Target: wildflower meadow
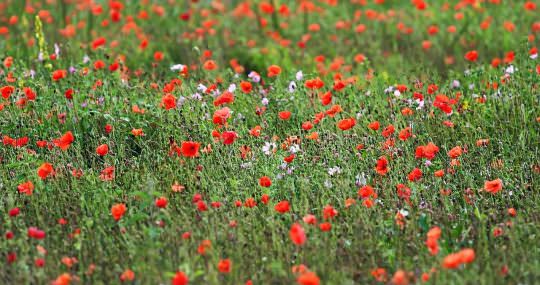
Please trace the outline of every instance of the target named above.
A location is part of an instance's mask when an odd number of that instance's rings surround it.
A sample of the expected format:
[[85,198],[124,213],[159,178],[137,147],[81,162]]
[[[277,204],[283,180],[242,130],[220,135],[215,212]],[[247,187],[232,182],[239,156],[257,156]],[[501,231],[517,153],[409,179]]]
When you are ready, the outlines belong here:
[[540,25],[539,0],[61,0],[1,0],[0,13],[0,284],[173,284],[291,284],[308,285],[331,284],[540,284]]

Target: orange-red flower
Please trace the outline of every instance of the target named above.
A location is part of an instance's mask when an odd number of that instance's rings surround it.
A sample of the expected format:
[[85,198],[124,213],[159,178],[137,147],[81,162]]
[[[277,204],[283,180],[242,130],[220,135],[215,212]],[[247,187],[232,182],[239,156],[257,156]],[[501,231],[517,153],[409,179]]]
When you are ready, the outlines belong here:
[[494,179],[496,180],[489,181],[485,181],[484,186],[484,190],[492,194],[496,194],[498,192],[502,190],[503,184],[501,179]]
[[31,181],[27,181],[27,182],[19,184],[17,188],[19,192],[19,193],[23,193],[28,196],[32,195],[34,188],[34,186],[32,182]]
[[187,285],[189,282],[188,276],[183,272],[179,271],[178,271],[172,279],[171,282],[172,285]]
[[306,241],[306,235],[304,230],[300,224],[296,223],[292,225],[290,230],[289,235],[293,243],[299,246],[303,245]]
[[311,272],[306,272],[302,274],[297,278],[297,283],[300,285],[318,285],[320,284],[320,280],[318,276],[315,273]]
[[348,119],[344,119],[340,121],[339,121],[337,125],[339,129],[344,130],[342,131],[348,130],[355,126],[356,124],[356,120],[353,118],[346,118]]
[[107,144],[101,144],[103,145],[99,145],[96,149],[96,154],[100,156],[104,156],[109,153],[109,148]]
[[116,204],[112,206],[111,211],[111,213],[113,217],[116,221],[120,220],[126,211],[127,209],[125,204],[119,203],[121,204]]
[[281,72],[281,68],[279,66],[275,65],[271,65],[270,67],[269,65],[267,72],[268,70],[268,77],[274,77],[278,76]]
[[74,141],[74,137],[71,131],[67,131],[63,136],[58,139],[56,139],[53,141],[55,145],[63,150],[67,150]]
[[218,271],[225,274],[230,273],[232,268],[232,263],[230,259],[223,259],[219,261],[218,266]]
[[37,172],[38,176],[42,179],[45,179],[50,175],[54,173],[54,170],[52,164],[48,163],[44,163],[38,168]]
[[187,141],[183,141],[181,145],[181,154],[185,157],[195,157],[199,155],[200,142]]

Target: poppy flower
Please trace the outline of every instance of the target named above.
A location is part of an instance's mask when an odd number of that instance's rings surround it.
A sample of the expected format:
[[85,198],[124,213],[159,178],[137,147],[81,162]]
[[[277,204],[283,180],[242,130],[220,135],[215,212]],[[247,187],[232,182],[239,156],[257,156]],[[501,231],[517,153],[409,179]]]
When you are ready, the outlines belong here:
[[396,271],[392,279],[392,284],[397,285],[408,285],[409,283],[408,277],[406,272],[402,270],[397,270],[399,271]]
[[128,269],[127,269],[121,274],[120,279],[120,280],[124,282],[125,281],[133,281],[135,278],[135,274],[132,270]]
[[236,132],[232,131],[226,131],[221,134],[221,139],[223,143],[223,144],[228,145],[233,144],[236,139],[238,136]]
[[215,99],[213,103],[215,107],[216,106],[220,106],[226,104],[230,104],[234,102],[234,96],[232,92],[226,91]]
[[358,191],[358,196],[362,198],[367,198],[371,196],[372,196],[375,198],[377,197],[376,193],[374,191],[373,187],[372,187],[368,185],[361,187]]
[[120,220],[126,211],[127,208],[126,208],[125,204],[119,203],[121,204],[116,204],[111,207],[111,213],[115,221],[116,221]]
[[74,137],[71,131],[68,131],[61,137],[57,139],[53,140],[54,144],[58,147],[63,150],[67,150],[74,141]]
[[215,61],[211,60],[208,60],[204,62],[203,67],[206,70],[211,71],[217,69],[218,66],[217,65]]
[[171,284],[174,285],[187,285],[189,282],[188,276],[183,272],[180,271],[179,270],[171,280]]
[[474,62],[478,59],[478,52],[475,50],[474,50],[467,52],[465,55],[465,59],[469,61]]
[[162,61],[164,56],[163,53],[164,52],[156,51],[154,54],[154,60],[157,62]]
[[42,179],[45,179],[50,175],[54,173],[54,170],[52,164],[48,163],[44,163],[38,168],[37,172],[38,176]]
[[439,151],[439,147],[438,147],[434,144],[431,142],[424,146],[420,146],[416,148],[415,155],[416,158],[425,158],[429,160],[432,160],[436,155]]
[[272,184],[271,180],[268,176],[264,176],[259,179],[259,185],[263,187],[270,187]]
[[304,230],[300,224],[296,223],[292,225],[290,230],[289,235],[292,241],[295,245],[299,246],[303,245],[306,241],[306,235]]
[[230,259],[223,259],[219,261],[218,266],[218,271],[225,274],[230,273],[232,268],[232,263]]
[[422,177],[422,171],[418,168],[414,168],[408,175],[408,177],[409,181],[414,182],[420,180]]
[[270,67],[269,65],[267,72],[268,70],[268,77],[274,77],[278,76],[281,72],[281,68],[279,66],[275,65],[271,65]]
[[213,117],[213,123],[216,124],[221,125],[225,124],[227,120],[230,116],[230,109],[227,107],[225,107],[221,109],[215,111]]
[[288,201],[284,200],[285,201],[281,201],[275,205],[274,209],[278,212],[282,214],[289,212],[290,208],[290,205]]
[[373,121],[375,122],[371,122],[368,126],[368,128],[372,129],[370,130],[375,130],[375,131],[379,129],[380,125],[381,124],[377,121]]
[[281,120],[288,120],[291,116],[291,112],[289,111],[282,111],[281,113],[280,111],[278,115]]
[[382,136],[385,138],[389,137],[391,135],[395,132],[395,127],[391,124],[386,127],[385,128],[382,132]]
[[484,190],[489,193],[494,194],[502,190],[503,184],[501,179],[494,179],[496,180],[489,181],[485,181],[484,186]]
[[95,39],[92,43],[92,49],[94,49],[94,50],[101,46],[105,45],[106,43],[106,39],[102,37]]
[[459,146],[457,146],[453,148],[448,152],[448,156],[453,159],[457,158],[462,155],[463,151],[461,147]]
[[167,94],[162,97],[161,106],[162,106],[167,110],[173,109],[176,108],[176,102],[177,98],[173,95],[169,93],[170,94]]
[[14,92],[15,91],[15,87],[11,86],[4,86],[0,88],[0,92],[2,96],[4,99],[8,99]]
[[155,199],[155,206],[159,208],[165,208],[167,206],[168,202],[167,198],[163,197],[162,197]]
[[356,124],[356,120],[353,118],[347,118],[349,119],[344,119],[340,121],[339,121],[337,125],[339,129],[344,130],[342,131],[348,130],[355,126]]
[[104,156],[109,153],[109,148],[107,144],[101,144],[103,145],[99,145],[96,149],[96,154],[100,156]]
[[385,176],[388,171],[388,160],[386,159],[387,158],[383,156],[379,158],[376,165],[376,172],[379,174]]
[[52,73],[52,77],[53,81],[59,81],[61,79],[65,78],[67,75],[67,71],[65,70],[56,70]]
[[17,207],[10,209],[8,213],[10,217],[15,217],[19,215],[20,211],[21,210]]
[[34,186],[32,182],[30,181],[28,181],[24,183],[19,184],[17,188],[19,192],[19,193],[23,193],[28,196],[31,196],[33,192],[34,188]]
[[319,224],[319,227],[321,231],[326,232],[330,231],[331,229],[331,224],[327,222]]
[[199,153],[200,143],[191,141],[183,141],[181,145],[181,154],[185,157],[195,157],[199,155]]
[[461,264],[461,257],[460,255],[456,253],[454,253],[447,255],[443,260],[443,267],[449,269],[453,269],[458,268]]
[[315,273],[311,272],[306,272],[302,274],[297,278],[297,283],[300,285],[318,285],[320,284],[320,280],[318,276]]
[[28,227],[27,235],[28,237],[36,239],[44,239],[46,235],[46,233],[42,230],[39,229],[35,227],[30,227],[29,229]]
[[242,81],[240,84],[240,87],[243,93],[248,94],[252,91],[252,85],[251,83],[246,81]]
[[115,177],[115,170],[114,166],[110,166],[103,169],[100,174],[100,179],[104,181],[110,181],[114,179]]

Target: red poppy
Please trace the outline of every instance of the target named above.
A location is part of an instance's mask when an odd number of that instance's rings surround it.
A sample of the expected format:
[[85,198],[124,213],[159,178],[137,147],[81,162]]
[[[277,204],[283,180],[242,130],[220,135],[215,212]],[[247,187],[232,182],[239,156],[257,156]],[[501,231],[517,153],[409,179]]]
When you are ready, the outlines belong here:
[[200,143],[191,141],[183,141],[181,145],[181,154],[185,157],[195,157],[199,155],[199,153]]
[[475,50],[474,50],[467,52],[465,55],[465,59],[469,61],[474,62],[478,59],[478,52]]
[[53,166],[49,163],[44,163],[38,168],[37,172],[38,176],[42,179],[46,179],[49,175],[53,174],[54,172]]
[[271,180],[268,176],[264,176],[259,179],[259,185],[263,187],[270,187],[272,184]]
[[386,174],[388,171],[388,160],[383,156],[378,159],[376,167],[376,172],[381,175],[386,175]]
[[171,284],[174,285],[187,285],[189,282],[188,276],[183,272],[180,271],[179,270],[171,280]]
[[224,104],[230,104],[234,102],[234,95],[230,92],[226,91],[215,99],[213,103],[215,107],[216,106],[220,106]]
[[53,81],[57,81],[66,77],[67,75],[67,71],[65,70],[56,70],[52,73],[52,77]]
[[288,201],[284,200],[285,201],[281,201],[275,205],[274,209],[278,212],[282,214],[289,212],[290,208],[290,205]]
[[103,144],[99,146],[96,149],[96,154],[100,156],[104,156],[108,153],[109,149],[108,145],[107,144]]
[[240,87],[243,93],[248,94],[252,91],[252,85],[251,83],[246,81],[242,81],[240,84]]
[[494,194],[502,190],[503,184],[501,179],[494,179],[496,180],[489,181],[485,181],[484,186],[484,190],[489,193]]
[[348,130],[355,126],[356,122],[357,121],[353,118],[347,118],[349,119],[344,119],[340,121],[339,121],[337,125],[339,129],[344,130],[342,131]]
[[238,136],[236,132],[232,131],[226,131],[221,134],[221,139],[223,143],[223,144],[228,145],[233,144],[236,139]]
[[177,98],[173,95],[169,93],[169,94],[164,95],[162,98],[161,105],[167,110],[173,109],[176,108],[176,102]]
[[63,136],[58,139],[53,140],[53,141],[55,145],[63,150],[67,150],[73,142],[74,141],[74,137],[71,131],[67,131]]
[[318,285],[320,284],[320,280],[318,276],[315,273],[311,272],[306,272],[302,274],[297,278],[297,283],[300,285]]
[[120,220],[126,211],[127,208],[126,208],[125,204],[123,204],[119,203],[121,204],[116,204],[111,207],[111,213],[115,221],[116,221]]
[[17,188],[19,192],[19,193],[23,193],[28,196],[32,195],[34,188],[34,186],[32,182],[31,181],[27,181],[27,182],[19,184]]
[[165,197],[160,197],[155,200],[155,206],[159,208],[165,208],[167,206],[168,202],[167,198]]
[[288,120],[291,116],[291,112],[289,111],[280,111],[278,115],[281,120]]
[[275,65],[270,65],[272,66],[268,67],[268,77],[273,77],[278,76],[281,72],[281,68],[279,66]]
[[232,263],[230,259],[221,259],[218,264],[218,268],[219,272],[226,274],[231,272],[232,267]]

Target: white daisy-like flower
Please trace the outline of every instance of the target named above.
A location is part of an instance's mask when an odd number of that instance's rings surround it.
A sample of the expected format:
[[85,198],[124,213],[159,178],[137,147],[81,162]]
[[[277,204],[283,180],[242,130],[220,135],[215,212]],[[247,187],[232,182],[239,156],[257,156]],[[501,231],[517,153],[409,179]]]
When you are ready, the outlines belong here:
[[342,173],[341,172],[341,168],[337,166],[333,166],[335,167],[332,167],[328,169],[328,173],[330,176],[334,176],[334,175]]
[[302,80],[304,76],[303,77],[303,73],[301,70],[297,72],[295,76],[296,80],[300,81]]
[[288,88],[288,92],[291,93],[295,92],[297,88],[297,87],[296,83],[293,81],[292,80],[289,84]]
[[300,151],[300,146],[296,144],[293,144],[289,149],[289,151],[293,154],[294,154]]
[[403,217],[407,217],[409,214],[409,212],[405,209],[400,209],[399,212]]
[[170,68],[171,71],[179,71],[184,69],[185,65],[181,64],[174,64],[176,65],[172,65]]
[[365,176],[365,173],[360,173],[362,174],[358,174],[355,178],[356,178],[356,186],[362,186],[367,184],[367,180]]
[[202,100],[202,96],[198,93],[196,93],[192,95],[191,98],[191,99],[198,100],[200,100],[198,101]]
[[263,153],[267,155],[271,155],[276,148],[276,144],[272,142],[265,142],[265,144],[262,148]]
[[202,84],[199,84],[197,88],[197,90],[203,93],[206,92],[207,88],[207,87]]
[[512,65],[511,65],[505,68],[505,74],[510,75],[508,74],[512,74],[516,71],[518,70]]

